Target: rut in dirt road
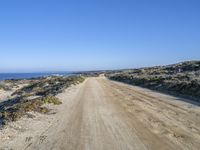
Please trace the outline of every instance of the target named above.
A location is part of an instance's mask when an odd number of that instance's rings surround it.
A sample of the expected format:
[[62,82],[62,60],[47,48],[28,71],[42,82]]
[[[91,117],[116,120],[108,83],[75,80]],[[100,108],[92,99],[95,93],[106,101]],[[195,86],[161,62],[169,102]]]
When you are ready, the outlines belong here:
[[23,148],[28,149],[77,150],[150,150],[169,150],[188,149],[198,150],[200,146],[200,111],[199,107],[182,101],[178,98],[162,94],[145,89],[111,81],[102,77],[97,78],[88,78],[82,85],[77,88],[75,93],[71,95],[67,92],[60,95],[60,97],[63,103],[62,108],[56,115],[56,120],[43,131],[33,138],[32,142],[23,146]]

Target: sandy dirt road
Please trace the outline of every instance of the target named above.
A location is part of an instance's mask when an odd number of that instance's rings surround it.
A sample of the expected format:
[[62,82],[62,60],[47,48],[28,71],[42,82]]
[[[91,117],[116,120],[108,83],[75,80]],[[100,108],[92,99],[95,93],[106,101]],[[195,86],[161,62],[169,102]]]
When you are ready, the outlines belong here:
[[[29,123],[29,127],[31,130],[25,131],[14,138],[11,143],[5,142],[1,144],[6,147],[16,149],[61,150],[148,150],[171,150],[188,149],[198,150],[200,147],[200,107],[186,102],[184,102],[178,98],[162,94],[145,89],[124,84],[112,81],[102,77],[98,78],[89,78],[82,84],[70,91],[63,93],[58,96],[63,102],[62,106],[58,106],[56,115],[50,115],[49,120],[41,119],[36,119],[36,122]],[[35,129],[32,129],[34,125]]]

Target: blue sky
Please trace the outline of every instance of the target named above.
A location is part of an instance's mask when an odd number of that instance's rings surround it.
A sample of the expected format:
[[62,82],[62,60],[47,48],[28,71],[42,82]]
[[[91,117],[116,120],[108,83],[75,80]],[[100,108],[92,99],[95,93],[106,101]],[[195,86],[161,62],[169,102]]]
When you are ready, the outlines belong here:
[[200,60],[200,0],[117,0],[19,0],[0,0],[0,72],[24,72],[47,71],[62,71],[91,70],[108,69],[131,68],[156,65],[161,64],[169,64],[186,60]]

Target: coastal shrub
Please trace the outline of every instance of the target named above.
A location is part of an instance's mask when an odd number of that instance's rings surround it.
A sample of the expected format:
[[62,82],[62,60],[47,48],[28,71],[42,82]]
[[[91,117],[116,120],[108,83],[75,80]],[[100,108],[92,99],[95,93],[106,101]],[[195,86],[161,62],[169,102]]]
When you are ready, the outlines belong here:
[[51,103],[55,105],[59,105],[63,103],[57,98],[53,96],[48,96],[44,98],[43,97],[43,102],[46,103]]
[[8,86],[4,85],[0,85],[0,90],[8,91],[11,90]]
[[[72,84],[76,84],[80,83],[84,81],[84,77],[80,77],[76,76],[78,77],[58,77],[42,78],[34,80],[32,80],[30,85],[24,87],[14,92],[12,96],[15,96],[15,98],[7,101],[5,102],[0,103],[0,120],[3,120],[3,124],[9,121],[15,121],[27,114],[27,112],[29,112],[33,111],[45,114],[49,112],[50,110],[42,105],[49,103],[56,105],[59,105],[63,103],[57,98],[54,96],[61,92],[66,88],[72,85]],[[34,99],[29,99],[32,95]]]
[[110,79],[134,85],[145,87],[152,89],[174,94],[178,95],[187,96],[197,99],[197,101],[199,101],[200,95],[200,61],[192,61],[190,62],[185,62],[177,64],[165,66],[162,66],[138,69],[119,71],[115,71],[113,74],[112,72],[105,75]]
[[0,118],[4,120],[5,122],[10,121],[16,121],[22,117],[27,114],[27,112],[33,111],[46,114],[46,113],[50,112],[48,111],[50,110],[45,107],[43,107],[41,106],[45,103],[44,102],[42,99],[38,98],[39,99],[36,99],[28,101],[27,100],[21,101],[21,102],[14,105],[8,108],[3,108],[2,112],[1,110],[0,113]]
[[49,78],[45,78],[38,81],[39,80],[37,80],[31,84],[23,88],[18,90],[11,95],[23,95],[28,94],[33,96],[35,95],[42,96],[46,96],[50,95],[54,96],[63,91],[63,90],[71,85],[80,83],[84,81],[84,78],[82,77],[53,77]]

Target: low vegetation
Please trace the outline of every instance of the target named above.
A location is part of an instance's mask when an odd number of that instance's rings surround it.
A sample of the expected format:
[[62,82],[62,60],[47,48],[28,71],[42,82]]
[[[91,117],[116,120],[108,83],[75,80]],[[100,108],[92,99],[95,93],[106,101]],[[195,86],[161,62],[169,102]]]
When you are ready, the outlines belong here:
[[11,95],[31,96],[44,96],[53,95],[53,96],[57,95],[57,94],[62,92],[62,90],[74,84],[77,84],[84,81],[84,78],[80,77],[79,77],[73,76],[75,77],[66,77],[68,78],[60,77],[49,77],[34,81],[29,85],[24,87],[24,88],[18,90]]
[[11,89],[9,87],[3,84],[0,84],[0,90],[9,91]]
[[53,96],[48,96],[42,99],[44,100],[41,100],[45,103],[51,103],[55,105],[59,105],[63,103],[60,101],[59,100],[59,99]]
[[200,95],[200,61],[188,61],[190,62],[185,62],[172,65],[165,66],[161,66],[146,68],[127,70],[115,71],[107,73],[108,78],[118,81],[123,82],[134,85],[136,85],[152,89],[170,93],[173,94],[190,97],[197,101],[199,101]]
[[40,99],[35,99],[30,101],[24,100],[20,100],[19,102],[12,105],[8,107],[5,107],[1,110],[0,115],[0,116],[2,120],[4,125],[7,121],[15,121],[22,117],[23,116],[27,114],[27,112],[34,111],[36,111],[42,113],[47,113],[49,111],[46,107],[42,107],[42,105],[45,103]]
[[15,98],[0,103],[0,120],[1,124],[5,124],[10,121],[15,121],[22,117],[22,116],[27,115],[27,112],[34,111],[45,114],[49,112],[49,109],[44,106],[44,104],[50,104],[59,105],[63,103],[59,100],[59,99],[55,97],[58,93],[60,93],[65,89],[70,86],[73,85],[80,83],[84,81],[84,77],[73,76],[75,77],[49,77],[32,80],[30,80],[30,84],[29,85],[22,88],[13,93],[12,96]]

